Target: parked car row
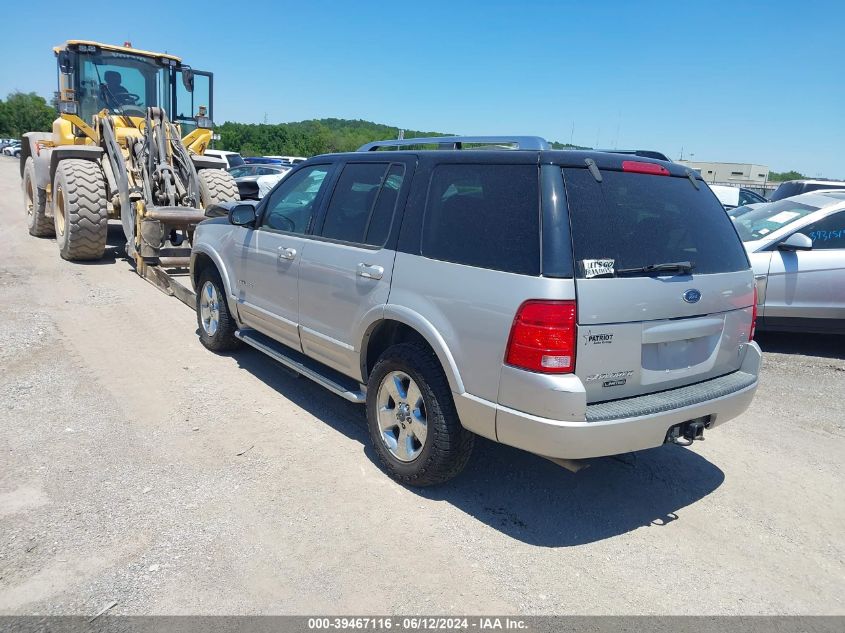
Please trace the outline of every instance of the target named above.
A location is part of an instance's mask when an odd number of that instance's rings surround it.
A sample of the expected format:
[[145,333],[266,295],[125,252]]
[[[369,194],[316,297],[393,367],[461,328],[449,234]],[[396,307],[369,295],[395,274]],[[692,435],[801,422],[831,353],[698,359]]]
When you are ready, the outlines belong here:
[[0,149],[3,155],[14,157],[19,157],[21,152],[21,144],[19,140],[7,140],[9,141],[0,144]]
[[[668,443],[690,444],[708,430],[742,413],[756,391],[761,352],[753,339],[756,311],[753,270],[732,222],[703,181],[678,165],[642,156],[589,151],[552,151],[542,138],[437,138],[438,150],[408,150],[405,145],[432,144],[432,139],[378,142],[351,153],[317,156],[295,166],[261,201],[229,202],[213,209],[227,214],[198,225],[191,259],[200,341],[212,351],[230,350],[245,342],[346,399],[365,405],[372,444],[389,475],[405,483],[422,486],[446,481],[459,473],[469,458],[476,434],[572,465],[571,460],[640,450]],[[487,142],[492,149],[460,149]],[[506,142],[518,149],[499,149]]]

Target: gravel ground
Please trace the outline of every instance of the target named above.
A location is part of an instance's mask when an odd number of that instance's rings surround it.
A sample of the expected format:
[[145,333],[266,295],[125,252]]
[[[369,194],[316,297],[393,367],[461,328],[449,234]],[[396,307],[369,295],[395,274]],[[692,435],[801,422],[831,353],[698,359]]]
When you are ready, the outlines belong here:
[[597,460],[577,475],[520,451],[481,440],[466,473],[447,486],[421,492],[400,487],[382,474],[368,445],[362,409],[288,374],[253,350],[218,357],[197,342],[193,312],[140,279],[119,256],[119,227],[113,227],[114,249],[101,263],[85,265],[60,261],[54,240],[30,238],[25,229],[16,160],[0,159],[0,614],[93,614],[114,601],[111,614],[498,613],[575,614],[845,614],[843,459],[845,452],[845,337],[760,336],[765,353],[763,382],[750,410],[689,449],[669,446],[637,454]]

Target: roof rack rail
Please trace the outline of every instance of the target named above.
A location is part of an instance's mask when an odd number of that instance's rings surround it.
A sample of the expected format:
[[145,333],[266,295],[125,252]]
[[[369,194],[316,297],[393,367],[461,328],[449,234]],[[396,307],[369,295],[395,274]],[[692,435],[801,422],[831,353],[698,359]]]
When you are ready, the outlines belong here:
[[361,152],[376,151],[380,148],[435,144],[439,146],[438,149],[453,150],[462,150],[464,144],[514,146],[516,147],[504,147],[500,149],[535,150],[550,150],[550,144],[543,138],[534,136],[440,136],[438,137],[425,137],[405,139],[376,141],[361,146],[357,151]]

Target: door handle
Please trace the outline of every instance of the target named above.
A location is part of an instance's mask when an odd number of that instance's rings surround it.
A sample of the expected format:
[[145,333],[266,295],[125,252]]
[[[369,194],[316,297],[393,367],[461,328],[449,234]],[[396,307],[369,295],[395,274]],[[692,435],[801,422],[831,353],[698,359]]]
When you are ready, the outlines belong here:
[[296,249],[292,248],[283,247],[279,247],[278,251],[279,255],[278,254],[279,259],[289,260],[293,260],[296,256],[297,252]]
[[378,265],[370,265],[362,262],[357,265],[357,272],[358,276],[365,278],[378,280],[383,278],[384,268]]

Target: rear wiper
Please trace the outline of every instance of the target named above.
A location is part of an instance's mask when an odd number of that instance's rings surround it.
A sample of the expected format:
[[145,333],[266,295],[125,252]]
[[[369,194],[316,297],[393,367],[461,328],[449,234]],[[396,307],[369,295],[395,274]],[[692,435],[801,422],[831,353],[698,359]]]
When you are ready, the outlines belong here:
[[632,268],[624,268],[616,270],[616,275],[627,274],[662,272],[667,272],[690,273],[695,267],[695,262],[684,261],[682,262],[676,262],[662,263]]

